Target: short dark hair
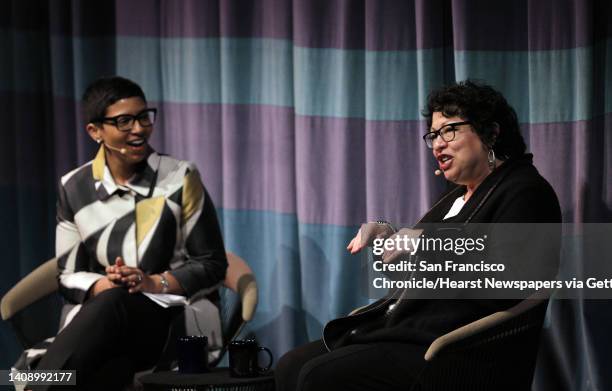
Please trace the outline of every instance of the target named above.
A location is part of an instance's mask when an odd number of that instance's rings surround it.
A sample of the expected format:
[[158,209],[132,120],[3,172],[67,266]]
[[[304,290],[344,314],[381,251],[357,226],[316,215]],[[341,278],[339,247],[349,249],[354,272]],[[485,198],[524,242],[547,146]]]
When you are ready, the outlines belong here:
[[[497,157],[504,160],[518,157],[524,154],[526,149],[525,142],[521,134],[519,124],[515,110],[511,107],[501,93],[490,86],[480,82],[471,80],[465,80],[433,91],[429,94],[426,108],[421,112],[427,120],[428,129],[431,127],[433,112],[440,112],[446,117],[457,116],[471,122],[475,131],[485,145],[492,147]],[[499,126],[499,134],[495,137],[496,122]]]
[[106,115],[106,110],[109,106],[122,99],[133,97],[140,97],[146,104],[146,99],[143,91],[139,85],[128,79],[117,76],[110,76],[100,78],[91,83],[86,89],[82,97],[84,118],[87,123],[96,123]]

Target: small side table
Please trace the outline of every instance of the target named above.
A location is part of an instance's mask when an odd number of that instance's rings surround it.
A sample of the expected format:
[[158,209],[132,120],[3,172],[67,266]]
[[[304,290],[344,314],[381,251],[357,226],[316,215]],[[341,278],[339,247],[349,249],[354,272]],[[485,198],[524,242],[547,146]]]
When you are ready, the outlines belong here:
[[249,391],[274,391],[275,387],[274,376],[272,371],[265,375],[261,375],[257,377],[243,378],[236,378],[230,376],[229,368],[213,368],[209,372],[198,374],[186,374],[175,371],[166,371],[153,373],[142,376],[139,380],[143,385],[145,391]]

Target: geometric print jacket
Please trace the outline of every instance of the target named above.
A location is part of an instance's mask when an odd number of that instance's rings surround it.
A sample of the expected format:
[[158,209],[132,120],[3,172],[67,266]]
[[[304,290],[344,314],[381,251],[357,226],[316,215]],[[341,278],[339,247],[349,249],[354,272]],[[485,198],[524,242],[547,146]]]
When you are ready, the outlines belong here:
[[127,266],[140,267],[145,273],[154,274],[167,271],[177,279],[188,297],[203,289],[215,289],[224,278],[227,265],[226,255],[214,205],[202,183],[196,167],[191,163],[152,152],[141,169],[123,187],[116,184],[106,164],[104,147],[102,145],[94,160],[87,163],[63,176],[59,184],[56,235],[56,254],[59,270],[59,291],[67,301],[77,304],[83,303],[91,286],[100,278],[105,277],[105,267],[114,264],[117,256],[121,256]]

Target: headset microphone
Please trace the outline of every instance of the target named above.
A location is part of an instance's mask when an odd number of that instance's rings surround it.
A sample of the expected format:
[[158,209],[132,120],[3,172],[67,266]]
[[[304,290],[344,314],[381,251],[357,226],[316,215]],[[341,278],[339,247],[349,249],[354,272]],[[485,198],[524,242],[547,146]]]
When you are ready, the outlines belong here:
[[123,155],[125,155],[127,151],[126,148],[120,148],[114,147],[110,145],[109,144],[104,142],[103,144],[108,148],[112,150],[116,151],[122,154]]

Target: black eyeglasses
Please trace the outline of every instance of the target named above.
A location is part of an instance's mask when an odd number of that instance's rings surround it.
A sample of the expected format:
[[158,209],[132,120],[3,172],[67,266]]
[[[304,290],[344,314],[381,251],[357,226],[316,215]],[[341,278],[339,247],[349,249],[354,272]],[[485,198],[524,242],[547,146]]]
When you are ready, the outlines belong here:
[[437,130],[432,130],[424,135],[423,134],[423,139],[429,149],[433,148],[433,142],[439,135],[445,142],[449,142],[454,140],[457,127],[462,125],[471,124],[471,121],[463,121],[461,122],[450,123],[443,126]]
[[134,126],[134,122],[137,121],[143,127],[148,127],[152,126],[155,122],[157,110],[156,108],[148,108],[135,115],[125,114],[112,117],[105,117],[94,120],[91,122],[98,122],[110,124],[115,126],[118,130],[126,132],[131,130]]

